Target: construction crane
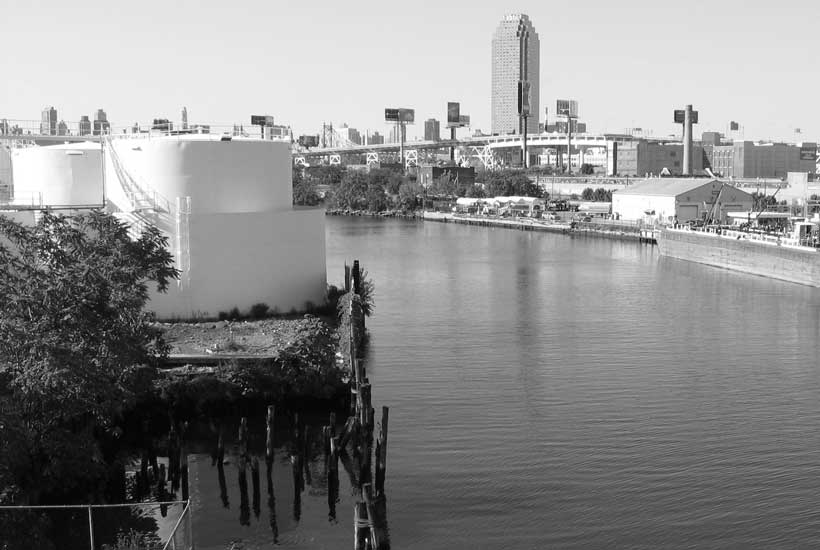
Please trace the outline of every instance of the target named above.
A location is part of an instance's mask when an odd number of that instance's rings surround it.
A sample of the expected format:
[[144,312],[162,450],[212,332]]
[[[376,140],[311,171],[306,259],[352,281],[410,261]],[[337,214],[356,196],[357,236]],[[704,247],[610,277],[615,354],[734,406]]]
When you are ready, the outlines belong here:
[[727,183],[723,182],[716,197],[715,198],[710,208],[706,219],[704,224],[708,225],[714,222],[715,218],[714,217],[715,211],[721,197],[724,189],[727,185]]

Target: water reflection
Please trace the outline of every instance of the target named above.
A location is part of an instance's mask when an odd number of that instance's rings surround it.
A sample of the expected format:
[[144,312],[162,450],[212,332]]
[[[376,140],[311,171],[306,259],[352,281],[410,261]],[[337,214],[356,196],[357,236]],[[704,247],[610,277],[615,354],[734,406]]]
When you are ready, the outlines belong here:
[[269,519],[269,523],[274,543],[278,543],[279,530],[278,529],[277,518],[275,506],[276,502],[273,485],[271,468],[267,468],[267,487],[268,499]]
[[218,478],[220,493],[220,499],[224,508],[229,508],[229,501],[227,491],[227,486],[225,477],[224,466],[220,460],[217,464]]

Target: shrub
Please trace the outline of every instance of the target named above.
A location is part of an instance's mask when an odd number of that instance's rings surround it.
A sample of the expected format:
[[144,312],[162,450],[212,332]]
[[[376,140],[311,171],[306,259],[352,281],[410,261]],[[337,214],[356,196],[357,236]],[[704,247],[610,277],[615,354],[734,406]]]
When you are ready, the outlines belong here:
[[250,317],[253,319],[261,319],[267,316],[270,310],[269,306],[265,303],[257,303],[252,305],[250,309]]

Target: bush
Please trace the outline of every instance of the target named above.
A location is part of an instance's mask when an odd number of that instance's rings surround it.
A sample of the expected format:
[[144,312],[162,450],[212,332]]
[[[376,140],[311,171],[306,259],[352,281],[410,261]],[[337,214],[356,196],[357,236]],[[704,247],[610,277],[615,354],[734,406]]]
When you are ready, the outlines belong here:
[[252,305],[250,309],[250,317],[253,319],[261,319],[267,316],[270,309],[268,305],[264,303],[257,303]]

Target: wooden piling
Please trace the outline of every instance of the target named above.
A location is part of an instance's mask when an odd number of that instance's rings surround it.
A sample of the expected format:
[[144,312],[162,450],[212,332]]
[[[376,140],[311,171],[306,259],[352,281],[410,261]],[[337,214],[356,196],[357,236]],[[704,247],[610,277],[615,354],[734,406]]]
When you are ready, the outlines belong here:
[[347,420],[340,433],[339,440],[339,449],[344,449],[353,434],[355,427],[356,420],[354,416],[350,416]]
[[388,426],[389,416],[389,408],[383,405],[382,410],[382,416],[379,436],[376,443],[376,462],[375,485],[375,492],[376,496],[380,496],[384,494],[384,485],[386,473],[387,455]]
[[354,550],[365,550],[369,536],[369,529],[366,505],[364,502],[356,502],[354,505]]
[[266,429],[266,460],[270,465],[274,458],[274,446],[275,442],[274,437],[275,409],[273,405],[267,406]]
[[380,548],[378,535],[375,522],[375,511],[373,503],[372,486],[368,482],[362,486],[362,496],[364,500],[368,517],[367,521],[370,533],[370,539],[373,549],[376,550]]
[[354,260],[352,269],[353,289],[355,294],[360,295],[361,293],[361,280],[360,265],[358,260]]

